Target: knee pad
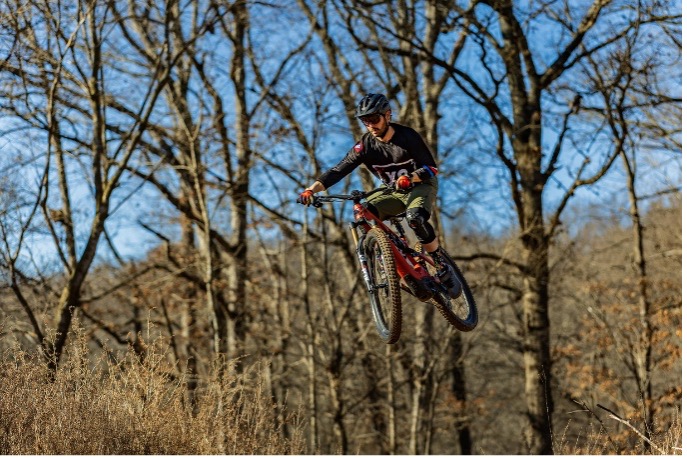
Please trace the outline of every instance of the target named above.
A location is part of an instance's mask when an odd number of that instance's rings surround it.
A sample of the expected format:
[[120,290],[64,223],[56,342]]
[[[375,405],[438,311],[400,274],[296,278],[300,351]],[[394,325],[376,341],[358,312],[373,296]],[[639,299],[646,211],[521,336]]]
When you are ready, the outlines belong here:
[[420,242],[424,244],[432,242],[436,237],[433,227],[428,223],[429,213],[423,208],[413,208],[406,211],[406,218],[410,227],[414,232]]

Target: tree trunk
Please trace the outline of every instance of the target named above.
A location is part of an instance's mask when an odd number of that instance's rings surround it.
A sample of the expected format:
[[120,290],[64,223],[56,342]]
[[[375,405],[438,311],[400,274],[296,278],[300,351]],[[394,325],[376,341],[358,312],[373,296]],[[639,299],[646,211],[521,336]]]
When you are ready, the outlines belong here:
[[396,417],[396,384],[394,374],[394,355],[390,346],[386,346],[386,368],[389,381],[387,389],[387,400],[388,422],[388,448],[387,453],[391,455],[395,455],[397,450]]
[[228,332],[229,354],[232,358],[239,357],[246,337],[247,322],[245,272],[247,272],[247,208],[249,188],[249,173],[251,166],[251,153],[249,140],[250,130],[250,119],[246,94],[245,44],[249,22],[248,8],[246,2],[236,2],[232,7],[234,18],[233,30],[230,34],[234,47],[230,70],[232,82],[235,90],[235,105],[236,119],[235,124],[237,167],[232,186],[231,213],[232,231],[231,244],[232,250],[231,254],[232,262],[228,267],[230,296],[229,305],[229,315],[230,319]]
[[551,415],[553,408],[550,383],[551,366],[550,359],[548,304],[548,268],[541,265],[547,262],[546,247],[540,247],[536,250],[525,250],[528,268],[532,269],[533,273],[525,277],[524,284],[523,308],[524,314],[524,342],[523,351],[525,374],[525,395],[527,407],[528,427],[526,434],[526,441],[529,453],[542,455],[553,453]]
[[433,328],[432,314],[433,310],[430,306],[419,307],[415,308],[415,332],[412,350],[412,361],[410,361],[411,411],[408,453],[414,455],[424,453],[422,440],[428,424],[428,418],[430,393],[428,381],[430,377],[430,360],[431,356],[428,343],[431,339]]
[[[456,362],[451,370],[452,381],[451,388],[452,393],[459,405],[465,406],[467,402],[467,396],[466,383],[464,375],[463,353],[461,336],[458,332],[451,337],[450,352],[450,360]],[[458,434],[459,455],[472,455],[472,440],[469,425],[466,421],[460,420],[455,423]],[[457,417],[461,417],[458,413]]]
[[542,191],[544,187],[544,179],[539,169],[541,157],[540,150],[534,137],[529,145],[516,145],[514,149],[521,172],[522,199],[521,228],[521,241],[523,245],[523,263],[525,267],[523,290],[523,328],[524,333],[523,352],[525,375],[525,395],[528,423],[525,435],[528,454],[553,454],[551,414],[553,410],[550,382],[551,373],[548,304],[549,268],[548,240],[543,221]]
[[309,444],[309,453],[316,454],[319,450],[319,432],[317,419],[319,412],[317,400],[317,389],[315,351],[315,334],[312,314],[309,299],[310,291],[308,255],[306,247],[306,241],[308,237],[308,228],[307,219],[304,219],[303,232],[303,239],[300,247],[301,255],[301,276],[302,294],[306,323],[306,328],[305,345],[306,349],[305,362],[307,369],[307,401]]
[[[651,377],[652,361],[652,349],[653,329],[650,319],[650,302],[648,296],[648,279],[644,249],[644,228],[642,224],[635,183],[635,169],[626,151],[622,150],[621,154],[627,175],[627,189],[632,221],[633,247],[633,254],[632,265],[639,290],[639,315],[641,327],[641,335],[634,352],[636,378],[644,412],[644,432],[647,437],[651,436],[650,428],[654,424],[653,389]],[[644,451],[648,453],[648,444],[644,442]]]

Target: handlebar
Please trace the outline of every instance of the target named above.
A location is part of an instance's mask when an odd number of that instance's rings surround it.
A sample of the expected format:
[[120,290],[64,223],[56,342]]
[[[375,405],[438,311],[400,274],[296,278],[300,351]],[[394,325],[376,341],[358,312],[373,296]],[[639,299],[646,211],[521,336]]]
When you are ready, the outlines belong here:
[[[394,192],[394,187],[385,185],[367,192],[365,192],[358,190],[354,190],[349,194],[334,194],[323,196],[312,196],[312,206],[318,208],[322,207],[323,203],[327,202],[352,200],[357,203],[373,194],[382,191],[384,195]],[[301,203],[299,199],[297,203]]]

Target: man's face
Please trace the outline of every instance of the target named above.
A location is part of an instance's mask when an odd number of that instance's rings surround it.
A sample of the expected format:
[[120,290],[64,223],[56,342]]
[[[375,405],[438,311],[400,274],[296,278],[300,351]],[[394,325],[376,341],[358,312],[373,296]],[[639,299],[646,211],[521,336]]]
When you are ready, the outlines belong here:
[[389,122],[390,110],[383,115],[375,114],[364,116],[360,118],[363,123],[367,129],[371,134],[377,138],[383,138],[387,131],[389,126]]

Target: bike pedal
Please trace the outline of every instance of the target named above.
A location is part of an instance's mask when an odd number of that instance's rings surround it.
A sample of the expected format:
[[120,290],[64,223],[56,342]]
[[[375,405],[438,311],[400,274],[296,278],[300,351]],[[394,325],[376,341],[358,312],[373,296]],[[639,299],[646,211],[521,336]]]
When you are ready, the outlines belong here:
[[438,276],[441,283],[447,290],[451,298],[455,299],[459,297],[462,293],[462,288],[459,280],[456,274],[453,269],[449,266],[445,266],[443,272],[439,272],[437,276]]

